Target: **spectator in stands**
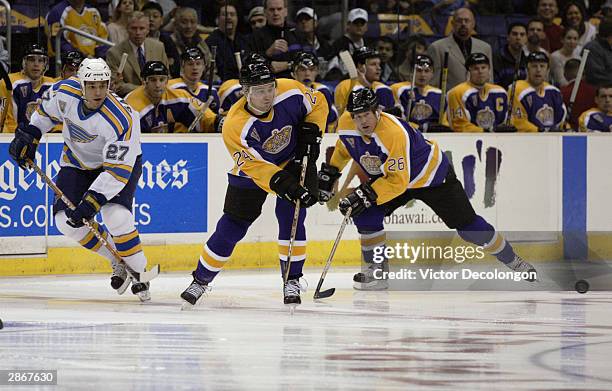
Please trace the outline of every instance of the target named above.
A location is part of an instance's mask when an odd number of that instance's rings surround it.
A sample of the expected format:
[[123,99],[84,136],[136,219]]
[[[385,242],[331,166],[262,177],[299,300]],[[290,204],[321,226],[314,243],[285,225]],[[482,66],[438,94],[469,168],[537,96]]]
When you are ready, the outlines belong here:
[[[380,54],[375,50],[367,47],[363,47],[356,50],[352,57],[358,72],[359,77],[353,88],[366,87],[371,88],[376,94],[378,98],[380,106],[385,110],[392,110],[395,106],[395,101],[391,88],[380,82],[381,68]],[[351,89],[351,85],[353,82],[349,79],[345,79],[336,86],[335,95],[335,103],[339,117],[344,112]]]
[[123,53],[128,53],[127,61],[122,73],[118,77],[115,84],[115,90],[118,95],[123,97],[143,83],[143,79],[141,76],[142,69],[147,61],[162,61],[167,67],[168,61],[163,45],[160,41],[147,37],[149,32],[149,19],[143,12],[135,11],[130,17],[128,21],[128,39],[121,42],[108,51],[107,58],[107,62],[112,72],[117,73]]
[[210,67],[211,57],[211,53],[205,41],[200,36],[197,31],[198,21],[198,16],[195,9],[186,7],[181,7],[176,10],[175,15],[175,31],[170,37],[176,48],[176,55],[179,57],[175,57],[172,65],[169,72],[174,79],[180,75],[180,56],[188,47],[198,47],[204,53],[206,62],[206,67]]
[[84,58],[80,52],[76,51],[71,51],[62,55],[62,68],[60,77],[57,78],[56,81],[64,80],[76,75],[80,64]]
[[583,4],[576,1],[570,1],[565,7],[563,11],[561,24],[565,29],[572,28],[576,29],[579,35],[577,45],[581,48],[596,37],[597,31],[596,27],[594,25],[587,21],[587,16]]
[[297,11],[295,19],[296,23],[296,31],[302,47],[304,51],[313,53],[317,58],[327,60],[333,56],[332,47],[327,41],[319,38],[316,32],[318,25],[318,17],[312,8],[308,7],[304,7]]
[[12,86],[12,93],[8,91],[4,80],[0,80],[0,97],[7,100],[0,106],[6,113],[0,113],[0,116],[5,116],[3,132],[14,133],[17,127],[21,128],[28,125],[31,115],[38,106],[46,90],[50,88],[54,83],[54,79],[43,75],[48,68],[49,58],[46,51],[41,45],[35,44],[29,44],[26,49],[24,58],[22,60],[22,70],[14,73],[10,73],[9,76]]
[[567,60],[574,58],[579,59],[582,48],[577,45],[579,36],[578,31],[572,27],[569,27],[564,30],[562,41],[563,45],[562,48],[556,51],[551,54],[551,71],[554,84],[560,87],[566,86],[568,84],[568,80],[564,76],[564,66]]
[[415,35],[408,38],[407,42],[400,47],[404,58],[399,67],[399,77],[401,81],[412,81],[412,76],[414,64],[414,56],[427,53],[427,43],[423,37],[419,35]]
[[549,58],[544,52],[532,52],[527,57],[527,79],[517,81],[513,104],[512,123],[520,132],[536,132],[559,131],[566,114],[566,109],[559,89],[547,83],[549,68]]
[[561,38],[563,31],[563,27],[555,23],[554,21],[558,14],[559,10],[556,0],[539,0],[537,8],[537,17],[544,23],[544,32],[548,40],[548,47],[544,46],[548,53],[561,49]]
[[[448,73],[448,78],[447,87],[449,90],[459,84],[466,80],[466,76],[465,59],[472,53],[481,53],[486,54],[487,58],[492,59],[492,50],[489,44],[481,40],[472,37],[475,27],[475,19],[472,11],[466,8],[460,8],[454,13],[452,21],[452,35],[434,42],[428,47],[428,54],[434,61],[434,67],[436,72],[434,78],[434,84],[439,85],[445,52],[449,52]],[[490,74],[493,75],[493,65],[491,62],[490,67]]]
[[168,82],[169,89],[181,89],[187,91],[188,93],[202,102],[206,102],[209,97],[212,96],[212,100],[209,107],[213,112],[217,113],[219,109],[219,98],[215,89],[200,81],[205,78],[208,72],[205,63],[204,55],[198,47],[188,48],[181,56],[181,77],[173,79]]
[[469,74],[468,81],[459,84],[448,92],[448,102],[447,117],[451,129],[456,132],[491,132],[504,125],[508,109],[508,97],[505,89],[500,86],[490,83],[490,60],[484,53],[472,53],[467,57],[465,66]]
[[[101,18],[99,11],[95,8],[85,5],[85,0],[63,0],[50,9],[46,17],[45,33],[49,39],[48,43],[50,56],[54,55],[55,37],[62,26],[70,26],[79,29],[103,39],[108,39],[108,32],[106,27]],[[81,52],[86,57],[104,57],[109,47],[105,45],[101,45],[91,39],[72,33],[74,32],[64,31],[61,37],[61,52],[64,53],[74,50]]]
[[[586,81],[583,74],[570,115],[569,122],[573,129],[578,129],[578,119],[581,113],[595,106],[595,98],[596,88],[594,87]],[[564,103],[568,108],[571,95],[577,76],[580,63],[580,59],[570,59],[565,63],[564,70],[564,78],[570,82],[565,86],[560,88]]]
[[604,20],[599,27],[599,32],[595,40],[591,41],[584,47],[590,51],[586,64],[585,71],[587,81],[593,85],[612,85],[612,20]]
[[168,64],[171,69],[174,64],[174,59],[179,57],[177,49],[170,37],[171,33],[166,31],[161,31],[164,17],[164,11],[161,4],[153,1],[150,1],[144,5],[141,10],[149,19],[149,32],[148,37],[159,40],[163,44],[168,60]]
[[[411,85],[411,81],[405,81],[393,84],[391,88],[394,94],[396,105],[400,105],[404,114],[404,118],[408,121],[418,124],[418,128],[423,132],[434,131],[450,131],[449,127],[443,126],[448,122],[443,118],[439,121],[441,113],[440,108],[442,90],[429,85],[434,75],[433,61],[427,54],[418,54],[416,59],[415,70],[416,74],[414,87]],[[442,125],[438,125],[440,121]]]
[[543,52],[548,55],[548,51],[544,46],[549,46],[547,37],[544,31],[544,23],[539,19],[535,18],[528,21],[527,36],[527,43],[525,49],[526,53],[529,54],[535,52]]
[[524,79],[526,76],[526,59],[524,53],[524,48],[527,42],[527,26],[521,22],[515,22],[510,24],[507,30],[507,44],[500,49],[494,56],[495,82],[505,88],[508,88],[514,80],[514,75],[516,67],[516,62],[520,59],[518,79]]
[[597,88],[595,95],[595,102],[597,107],[586,111],[580,116],[579,123],[579,131],[584,132],[612,132],[612,85],[602,86]]
[[348,14],[346,29],[346,33],[332,44],[332,51],[335,55],[330,61],[328,65],[328,71],[324,78],[327,80],[340,80],[346,77],[347,73],[346,69],[338,57],[339,52],[347,50],[353,55],[357,49],[367,46],[365,37],[368,27],[368,14],[363,8],[353,8]]
[[[145,83],[126,96],[125,101],[140,114],[141,133],[182,133],[186,132],[202,108],[202,102],[192,96],[184,90],[168,88],[168,70],[164,63],[157,61],[146,62],[143,71],[143,76]],[[208,108],[201,120],[193,129],[197,132],[214,132],[215,114]]]
[[246,37],[237,32],[238,21],[239,17],[235,6],[229,3],[226,7],[221,7],[217,16],[217,28],[210,34],[206,40],[207,45],[210,47],[216,46],[216,72],[221,80],[235,79],[238,78],[238,68],[234,54],[246,51],[248,42]]
[[293,60],[292,63],[292,77],[306,86],[322,93],[327,102],[329,111],[326,124],[327,124],[326,132],[329,132],[335,129],[335,123],[338,118],[338,112],[334,105],[333,92],[324,84],[316,82],[319,70],[319,60],[313,53],[307,52],[299,52]]
[[398,82],[399,78],[396,71],[395,58],[396,47],[395,46],[395,42],[390,36],[381,36],[377,41],[376,48],[380,55],[381,61],[381,69],[382,67],[380,81],[388,85]]
[[260,6],[256,6],[251,9],[248,15],[248,21],[252,31],[254,31],[263,27],[266,25],[266,19],[264,11],[264,8]]
[[290,71],[289,62],[293,55],[301,49],[295,30],[289,27],[286,22],[287,14],[287,0],[264,0],[264,10],[267,24],[253,33],[248,45],[248,51],[253,52],[262,53],[271,62],[271,66],[276,77],[291,78]]
[[129,17],[134,11],[134,4],[133,0],[113,0],[111,4],[113,9],[112,18],[112,22],[107,25],[110,41],[116,44],[127,39],[128,38],[127,27],[127,22]]
[[503,15],[510,14],[514,13],[514,7],[512,1],[508,0],[470,0],[470,8],[478,15]]

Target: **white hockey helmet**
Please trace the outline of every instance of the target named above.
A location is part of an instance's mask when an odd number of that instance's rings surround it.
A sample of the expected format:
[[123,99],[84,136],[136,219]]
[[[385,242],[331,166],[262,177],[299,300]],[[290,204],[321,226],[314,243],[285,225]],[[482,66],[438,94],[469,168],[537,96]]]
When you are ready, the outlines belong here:
[[77,72],[77,76],[80,82],[83,93],[85,89],[85,81],[106,81],[110,82],[111,78],[111,71],[104,59],[98,58],[93,59],[85,58],[81,63],[79,67]]

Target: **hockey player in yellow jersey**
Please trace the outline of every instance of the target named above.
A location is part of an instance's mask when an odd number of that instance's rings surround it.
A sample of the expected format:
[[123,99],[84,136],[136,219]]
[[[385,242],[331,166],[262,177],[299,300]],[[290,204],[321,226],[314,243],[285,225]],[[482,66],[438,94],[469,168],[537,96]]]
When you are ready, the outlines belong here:
[[[192,122],[197,118],[198,114],[203,108],[203,103],[182,89],[172,89],[168,87],[168,69],[161,61],[150,61],[145,64],[142,73],[145,83],[128,94],[125,98],[127,103],[139,112],[142,133],[186,133]],[[206,109],[201,119],[194,128],[194,132],[214,132],[215,115],[210,109]]]
[[[229,175],[223,215],[218,222],[215,231],[205,245],[193,274],[193,283],[180,295],[189,305],[195,305],[199,298],[210,289],[209,285],[229,259],[236,244],[244,237],[249,227],[261,213],[262,206],[269,192],[277,195],[275,211],[279,225],[278,241],[281,270],[286,269],[289,240],[296,201],[300,201],[300,208],[294,248],[288,272],[288,279],[284,287],[284,304],[296,305],[301,302],[300,293],[304,288],[299,281],[306,255],[305,209],[317,203],[317,177],[316,164],[322,132],[325,128],[328,111],[328,106],[321,93],[308,88],[293,79],[276,79],[270,67],[265,61],[244,64],[239,74],[244,95],[230,110],[223,124],[223,140],[235,164]],[[304,187],[299,181],[303,156],[308,156],[308,167]]]
[[328,105],[329,112],[327,120],[327,127],[326,132],[335,129],[335,123],[338,118],[338,112],[334,105],[333,94],[331,90],[325,85],[316,81],[318,74],[319,60],[314,54],[307,52],[298,52],[292,62],[292,77],[306,86],[322,93],[326,100]]
[[527,79],[517,81],[512,114],[512,124],[521,132],[535,132],[558,131],[564,122],[566,110],[560,90],[547,82],[549,71],[549,58],[544,52],[532,52],[527,57]]
[[469,74],[468,81],[461,83],[453,88],[448,93],[448,105],[447,116],[450,127],[456,132],[485,132],[500,131],[506,132],[513,131],[505,126],[508,108],[508,99],[506,91],[502,87],[488,82],[490,78],[490,60],[484,53],[472,53],[466,59],[465,66]]
[[476,214],[446,155],[436,143],[428,140],[408,123],[380,110],[376,96],[371,89],[361,89],[350,94],[346,112],[340,118],[338,128],[339,138],[329,164],[323,163],[319,175],[319,201],[327,201],[331,199],[335,182],[340,176],[340,172],[352,158],[369,175],[369,182],[363,183],[339,203],[340,211],[345,215],[351,207],[351,215],[361,237],[362,253],[366,268],[354,276],[355,289],[385,289],[388,285],[377,271],[386,268],[386,262],[376,263],[373,257],[376,248],[385,246],[384,218],[412,199],[418,199],[430,206],[449,228],[456,229],[464,240],[482,246],[507,266],[516,271],[534,272],[528,276],[535,278],[535,269],[515,254],[510,244],[505,241],[485,219]]
[[[335,93],[335,105],[340,116],[344,112],[351,89],[351,85],[353,85],[352,90],[356,90],[366,87],[371,88],[376,94],[380,104],[384,110],[392,110],[395,106],[395,102],[392,91],[388,86],[380,82],[381,68],[381,62],[380,55],[376,50],[365,47],[361,47],[355,51],[352,57],[359,74],[359,79],[355,82],[348,79],[342,81],[336,86]],[[401,114],[401,110],[398,114]]]
[[210,94],[213,98],[209,107],[213,112],[217,113],[219,109],[219,98],[216,89],[212,88],[201,82],[202,77],[207,72],[204,54],[198,47],[193,47],[185,50],[181,55],[181,66],[180,71],[181,77],[172,79],[168,83],[169,89],[181,89],[186,91],[198,99],[202,102],[206,102]]
[[[147,262],[134,221],[132,210],[134,196],[142,168],[139,116],[124,102],[108,90],[111,74],[110,69],[103,59],[85,59],[80,65],[77,78],[72,78],[56,83],[46,93],[28,124],[19,127],[8,151],[22,168],[28,167],[30,160],[35,161],[37,145],[42,135],[49,132],[57,122],[63,124],[62,132],[64,145],[60,161],[61,168],[55,179],[57,186],[77,208],[71,209],[57,196],[53,206],[54,222],[58,230],[84,247],[110,260],[113,267],[112,287],[122,294],[131,282],[123,262],[118,263],[114,256],[85,225],[83,220],[87,220],[109,244],[113,246],[128,266],[137,273],[144,273]],[[132,290],[142,301],[150,300],[149,283],[133,281]],[[92,219],[99,213],[103,216],[104,228]]]
[[39,103],[45,91],[54,83],[54,79],[43,75],[48,70],[49,59],[44,48],[37,44],[32,44],[27,47],[25,56],[22,61],[22,71],[9,74],[12,85],[12,94],[7,89],[3,80],[0,84],[0,96],[3,100],[2,109],[6,110],[4,127],[3,132],[15,132],[16,127],[27,125],[33,112]]
[[612,86],[599,86],[596,90],[595,102],[597,106],[582,113],[579,118],[579,130],[582,132],[612,132]]

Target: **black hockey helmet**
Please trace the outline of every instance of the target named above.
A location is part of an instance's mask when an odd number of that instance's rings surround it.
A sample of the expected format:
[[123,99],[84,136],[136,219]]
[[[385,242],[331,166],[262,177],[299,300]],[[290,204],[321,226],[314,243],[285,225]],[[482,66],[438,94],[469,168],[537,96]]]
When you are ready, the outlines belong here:
[[359,113],[371,110],[372,109],[377,109],[379,105],[378,98],[373,90],[366,88],[362,88],[362,89],[351,91],[349,95],[346,110],[351,113]]
[[251,62],[243,65],[240,71],[239,82],[244,87],[265,84],[275,81],[275,76],[272,71],[270,67],[267,63],[257,62]]
[[268,61],[264,56],[260,54],[255,52],[252,52],[245,56],[243,60],[243,65],[245,65],[253,63],[263,63],[267,64],[269,62]]
[[434,66],[433,59],[428,55],[424,54],[420,54],[416,56],[415,67],[421,69],[427,69],[431,68],[433,70]]
[[156,75],[165,76],[169,75],[168,69],[164,63],[160,61],[149,61],[145,63],[145,65],[141,73],[141,78],[145,79],[150,76]]
[[481,64],[485,64],[490,65],[490,61],[488,57],[483,53],[477,52],[475,52],[470,54],[467,58],[465,62],[465,66],[469,71],[469,68],[473,65]]
[[62,55],[62,65],[69,65],[78,68],[81,62],[83,61],[84,57],[79,51],[73,50],[74,51],[70,51],[67,53]]
[[295,57],[292,64],[292,69],[294,72],[297,68],[301,66],[305,68],[318,67],[319,61],[317,57],[313,53],[307,52],[298,52]]
[[537,62],[549,63],[549,59],[546,53],[540,51],[536,51],[528,54],[526,58],[526,62],[528,63]]
[[36,55],[47,56],[47,52],[45,48],[43,46],[36,43],[34,43],[26,46],[25,54],[24,57],[26,57],[32,55]]
[[181,55],[181,60],[182,62],[190,60],[196,60],[201,59],[205,60],[205,58],[204,54],[199,47],[188,47]]
[[355,65],[365,64],[367,59],[374,58],[380,58],[380,53],[376,50],[365,46],[360,48],[359,48],[353,53],[352,57]]

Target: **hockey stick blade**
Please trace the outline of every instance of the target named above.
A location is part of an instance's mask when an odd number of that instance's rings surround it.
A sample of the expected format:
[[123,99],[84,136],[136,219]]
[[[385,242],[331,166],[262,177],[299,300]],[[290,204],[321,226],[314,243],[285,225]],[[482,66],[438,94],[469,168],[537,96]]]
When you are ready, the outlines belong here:
[[145,283],[150,281],[154,279],[158,276],[160,271],[160,266],[158,265],[154,265],[150,270],[140,273],[130,270],[128,270],[128,273],[138,282]]
[[331,288],[324,291],[319,292],[315,292],[314,296],[314,300],[322,299],[330,297],[335,293],[335,288]]
[[350,79],[357,79],[358,77],[357,69],[355,64],[350,53],[351,52],[345,51],[340,51],[339,56],[340,58],[344,64],[344,65],[347,70]]

